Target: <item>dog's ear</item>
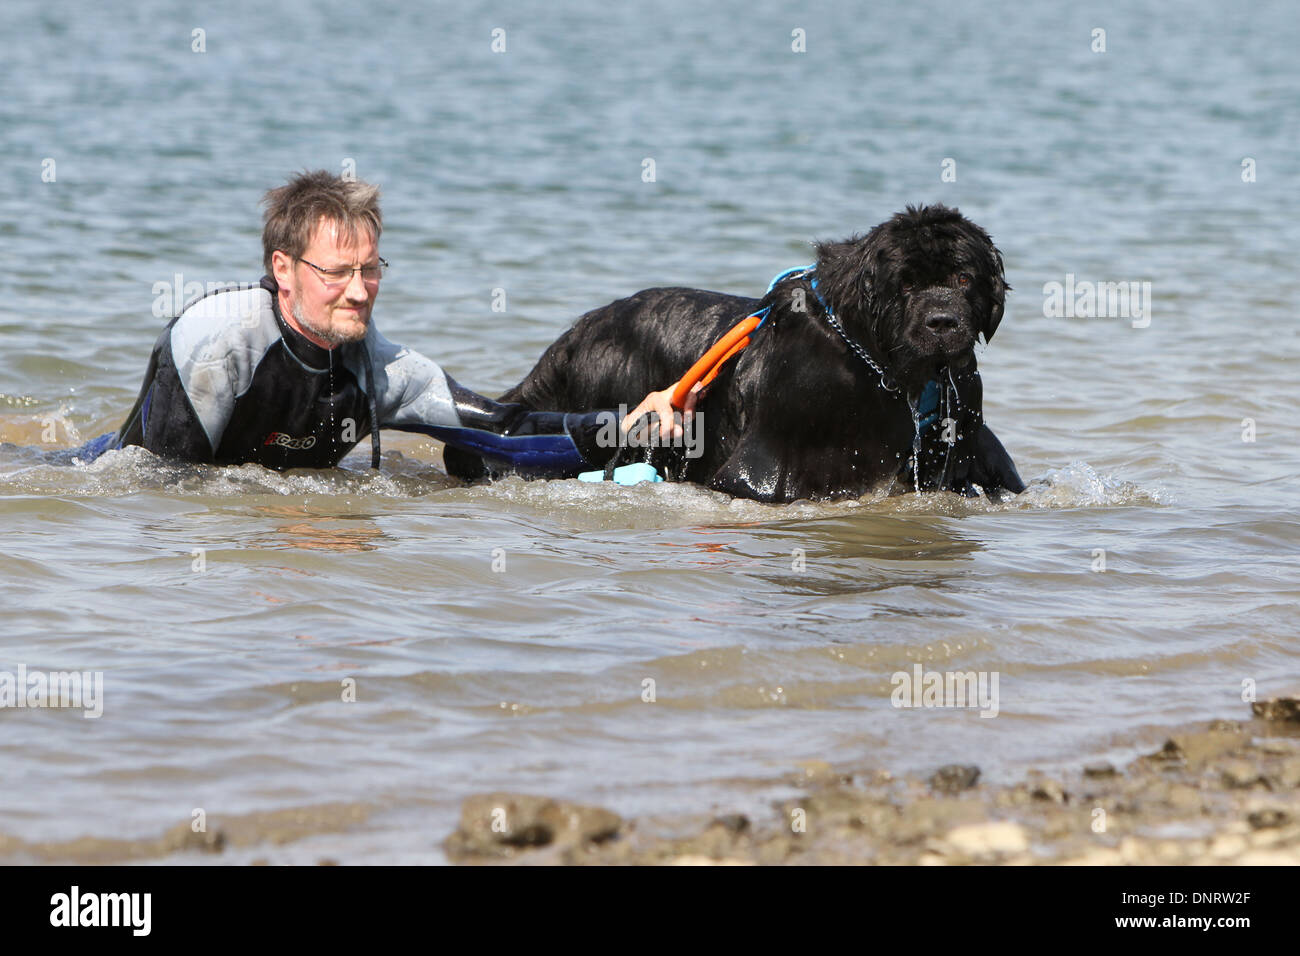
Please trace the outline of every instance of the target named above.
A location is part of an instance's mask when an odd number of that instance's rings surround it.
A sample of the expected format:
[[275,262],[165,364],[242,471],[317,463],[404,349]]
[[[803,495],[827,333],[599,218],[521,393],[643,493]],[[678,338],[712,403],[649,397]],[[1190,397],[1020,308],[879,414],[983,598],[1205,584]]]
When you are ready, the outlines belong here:
[[846,241],[825,241],[816,243],[816,270],[821,285],[830,293],[835,293],[837,298],[843,298],[850,294],[860,296],[861,290],[854,287],[866,264],[865,249],[866,237],[855,236]]
[[1002,258],[999,251],[995,247],[991,247],[993,269],[990,270],[990,291],[991,299],[989,312],[986,320],[979,330],[983,334],[986,344],[990,341],[1004,315],[1006,292],[1010,290],[1010,286],[1006,283]]
[[824,241],[816,244],[819,291],[838,313],[861,331],[868,331],[874,336],[879,330],[881,310],[885,308],[892,294],[890,290],[894,285],[888,247],[888,239],[884,226],[878,226],[866,235],[855,235],[845,241]]

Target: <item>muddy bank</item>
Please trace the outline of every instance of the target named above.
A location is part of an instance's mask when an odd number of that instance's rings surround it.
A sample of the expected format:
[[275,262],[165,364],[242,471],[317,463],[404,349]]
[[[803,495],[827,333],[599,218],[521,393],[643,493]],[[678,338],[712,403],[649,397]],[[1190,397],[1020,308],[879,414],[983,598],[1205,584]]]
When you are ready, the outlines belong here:
[[[365,824],[371,809],[360,803],[328,803],[273,811],[178,822],[155,838],[125,838],[88,835],[58,842],[28,842],[15,835],[0,833],[0,864],[112,865],[173,860],[191,853],[203,862],[225,862],[226,851],[253,848],[270,850],[326,833],[337,833]],[[252,862],[271,862],[270,858],[260,858]],[[327,858],[317,862],[335,862]]]
[[1288,699],[1256,703],[1248,720],[1206,723],[1172,730],[1163,746],[1121,768],[1097,762],[1054,776],[1032,771],[1011,787],[981,784],[977,766],[938,767],[927,779],[895,777],[879,768],[810,766],[792,780],[804,793],[774,805],[769,815],[757,820],[738,814],[678,819],[664,836],[662,822],[628,821],[605,809],[534,796],[502,793],[475,795],[463,803],[460,825],[443,844],[448,858],[457,863],[576,864],[830,864],[1300,865],[1300,701]]

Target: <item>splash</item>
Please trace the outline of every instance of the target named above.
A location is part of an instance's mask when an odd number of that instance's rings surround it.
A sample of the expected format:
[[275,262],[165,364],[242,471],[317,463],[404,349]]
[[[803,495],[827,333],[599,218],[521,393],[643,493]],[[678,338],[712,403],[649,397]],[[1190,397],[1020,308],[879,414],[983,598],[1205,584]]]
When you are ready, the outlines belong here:
[[968,498],[952,492],[889,494],[885,487],[858,498],[773,504],[731,497],[695,484],[668,482],[627,487],[604,483],[586,483],[573,480],[527,481],[515,477],[459,490],[458,496],[507,508],[531,508],[555,517],[582,514],[584,525],[594,519],[599,526],[666,526],[690,523],[713,524],[762,523],[837,517],[855,514],[959,517],[1012,511],[1164,504],[1163,492],[1098,472],[1085,462],[1074,462],[1032,480],[1024,493],[994,501],[986,497]]
[[536,511],[559,517],[579,513],[609,527],[760,523],[835,517],[853,513],[924,515],[957,517],[1006,511],[1165,504],[1164,491],[1099,473],[1086,462],[1077,461],[1033,479],[1023,494],[997,501],[942,492],[888,494],[884,488],[858,498],[773,504],[731,497],[696,484],[669,482],[631,486],[563,480],[526,480],[515,477],[467,487],[432,462],[393,450],[386,454],[382,473],[369,470],[364,454],[351,454],[335,469],[277,472],[258,465],[214,466],[166,461],[137,446],[111,451],[90,463],[69,459],[67,449],[57,451],[0,443],[0,494],[114,497],[150,490],[181,497],[328,496],[409,499],[438,494],[454,500]]
[[[61,402],[55,410],[28,415],[0,414],[0,441],[8,441],[20,444],[44,445],[48,448],[63,444],[78,445],[85,441],[72,418],[73,406]],[[0,407],[30,408],[46,402],[27,396],[16,396],[0,393]]]
[[1111,475],[1102,475],[1086,462],[1076,461],[1060,469],[1055,469],[1031,481],[1024,492],[1007,503],[1009,507],[1046,509],[1138,505],[1158,505],[1166,503],[1166,495],[1161,488],[1146,488]]
[[332,496],[410,499],[462,485],[458,482],[430,464],[393,451],[385,460],[385,472],[378,473],[366,468],[359,456],[334,469],[277,472],[255,464],[220,466],[176,462],[161,459],[137,445],[107,452],[91,463],[68,458],[68,450],[56,452],[7,444],[0,446],[0,493],[61,496],[116,497],[150,490],[180,497],[207,497],[230,498],[265,495],[296,497]]

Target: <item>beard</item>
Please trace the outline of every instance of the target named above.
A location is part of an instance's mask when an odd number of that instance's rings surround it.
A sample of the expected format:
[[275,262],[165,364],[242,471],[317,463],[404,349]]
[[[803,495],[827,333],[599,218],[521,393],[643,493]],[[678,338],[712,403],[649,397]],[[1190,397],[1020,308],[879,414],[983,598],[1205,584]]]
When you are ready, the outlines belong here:
[[291,311],[294,318],[299,324],[301,328],[305,329],[332,346],[358,341],[364,338],[367,330],[368,323],[359,323],[359,330],[341,330],[335,327],[323,327],[307,320],[301,306],[301,302],[295,296],[291,304]]

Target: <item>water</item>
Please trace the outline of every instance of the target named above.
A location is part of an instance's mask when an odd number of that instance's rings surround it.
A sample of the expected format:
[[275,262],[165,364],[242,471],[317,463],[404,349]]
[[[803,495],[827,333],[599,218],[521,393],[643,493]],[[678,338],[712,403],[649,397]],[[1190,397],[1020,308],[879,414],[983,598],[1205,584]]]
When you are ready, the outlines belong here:
[[[200,809],[235,836],[225,860],[435,861],[465,795],[496,788],[569,797],[652,818],[719,809],[762,812],[786,774],[814,758],[920,774],[948,761],[978,762],[988,779],[1142,749],[1178,721],[1244,716],[1243,680],[1265,696],[1297,687],[1296,251],[1300,26],[1286,3],[1226,15],[1214,4],[1072,5],[1058,12],[912,2],[856,12],[774,4],[553,5],[510,12],[492,5],[286,4],[274,12],[237,0],[215,12],[164,5],[4,5],[0,255],[0,514],[4,523],[0,669],[103,671],[103,718],[68,710],[0,710],[0,850],[6,859],[87,858],[113,838],[140,849]],[[347,164],[384,187],[388,274],[375,316],[385,335],[435,357],[460,381],[488,393],[512,385],[577,314],[643,287],[678,283],[753,296],[778,272],[809,260],[808,241],[862,232],[911,201],[954,203],[996,237],[1014,290],[996,340],[981,355],[986,415],[1032,488],[1001,506],[939,494],[771,507],[674,484],[624,488],[513,480],[467,489],[444,477],[434,443],[388,433],[383,474],[369,473],[366,441],[334,472],[288,474],[167,464],[131,448],[82,467],[55,467],[22,446],[67,447],[121,424],[177,286],[260,275],[258,196],[294,170]],[[925,668],[999,672],[1001,711],[891,708],[892,673]],[[1077,280],[1152,283],[1151,320],[1045,317],[1043,285]],[[290,842],[269,845],[283,819],[315,807]],[[1092,28],[1107,29],[1107,52],[1090,51]],[[806,30],[808,53],[790,52],[792,29]],[[490,52],[493,28],[506,29],[507,52]],[[956,160],[957,181],[941,182],[943,159]]]

